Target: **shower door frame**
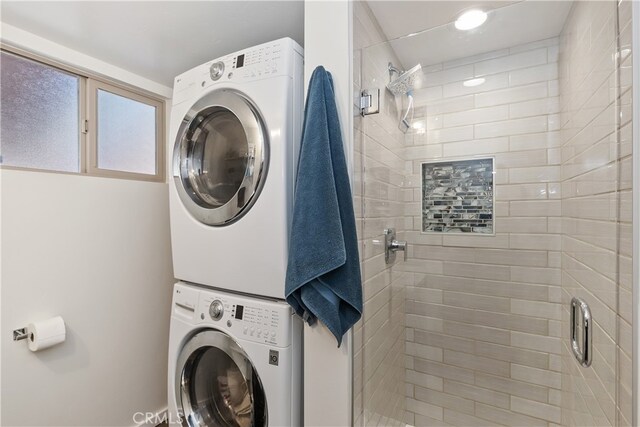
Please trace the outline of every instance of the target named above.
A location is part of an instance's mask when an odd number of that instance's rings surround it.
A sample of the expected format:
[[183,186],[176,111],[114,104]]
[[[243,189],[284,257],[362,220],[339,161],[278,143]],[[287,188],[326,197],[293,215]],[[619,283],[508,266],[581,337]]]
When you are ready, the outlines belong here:
[[640,263],[640,251],[640,120],[638,115],[640,110],[640,2],[632,1],[632,68],[633,72],[632,83],[632,126],[633,130],[632,143],[632,155],[633,169],[632,194],[633,200],[632,211],[633,249],[633,282],[632,287],[633,309],[633,319],[632,332],[633,336],[632,373],[633,377],[632,384],[632,398],[633,404],[632,421],[633,425],[640,425],[640,398],[639,394],[640,380]]

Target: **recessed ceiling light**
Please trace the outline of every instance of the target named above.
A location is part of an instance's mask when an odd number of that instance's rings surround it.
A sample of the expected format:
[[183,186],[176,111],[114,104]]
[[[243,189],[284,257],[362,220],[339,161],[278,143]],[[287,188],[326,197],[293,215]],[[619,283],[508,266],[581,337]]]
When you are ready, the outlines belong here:
[[476,79],[471,79],[463,82],[463,86],[468,87],[472,87],[481,85],[486,82],[484,78],[474,78]]
[[487,13],[480,10],[474,9],[475,10],[470,10],[462,14],[455,22],[455,27],[459,30],[470,30],[480,26],[486,21],[487,17]]

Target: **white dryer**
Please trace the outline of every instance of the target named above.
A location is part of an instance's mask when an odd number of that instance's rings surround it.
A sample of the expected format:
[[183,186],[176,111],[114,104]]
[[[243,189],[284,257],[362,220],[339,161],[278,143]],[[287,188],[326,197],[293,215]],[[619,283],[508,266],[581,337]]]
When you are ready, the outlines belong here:
[[170,214],[174,275],[178,279],[207,286],[284,299],[289,226],[291,221],[294,184],[303,115],[303,50],[292,39],[284,38],[225,56],[190,70],[175,79],[172,104],[170,139],[172,153],[170,185]]
[[170,329],[168,379],[169,423],[189,427],[224,426],[250,427],[279,426],[302,426],[301,400],[302,386],[301,359],[302,323],[289,306],[279,301],[253,298],[177,283],[174,288]]

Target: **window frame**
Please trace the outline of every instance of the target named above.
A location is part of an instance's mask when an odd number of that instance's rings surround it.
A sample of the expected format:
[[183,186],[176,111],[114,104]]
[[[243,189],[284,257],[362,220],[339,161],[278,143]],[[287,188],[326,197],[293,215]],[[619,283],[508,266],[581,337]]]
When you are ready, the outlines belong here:
[[[165,139],[166,117],[166,99],[160,96],[138,88],[79,69],[32,52],[2,43],[0,43],[0,50],[19,57],[45,65],[77,77],[79,84],[78,98],[79,126],[79,167],[77,172],[64,171],[0,164],[0,169],[15,170],[112,178],[156,182],[166,182],[166,143]],[[155,152],[156,174],[147,174],[98,168],[97,163],[97,104],[98,98],[96,93],[100,89],[156,108],[156,148]]]

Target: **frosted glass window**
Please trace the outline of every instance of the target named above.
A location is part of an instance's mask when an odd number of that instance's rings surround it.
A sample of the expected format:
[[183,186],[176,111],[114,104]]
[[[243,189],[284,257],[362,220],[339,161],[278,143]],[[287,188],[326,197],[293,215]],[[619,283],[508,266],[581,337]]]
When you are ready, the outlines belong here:
[[111,170],[153,175],[156,174],[156,107],[103,90],[98,89],[97,102],[97,162],[98,168]]
[[44,64],[40,63],[2,51],[0,61],[0,163],[11,166],[60,171],[79,172],[80,167],[79,94],[80,81],[78,77]]

